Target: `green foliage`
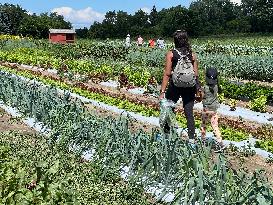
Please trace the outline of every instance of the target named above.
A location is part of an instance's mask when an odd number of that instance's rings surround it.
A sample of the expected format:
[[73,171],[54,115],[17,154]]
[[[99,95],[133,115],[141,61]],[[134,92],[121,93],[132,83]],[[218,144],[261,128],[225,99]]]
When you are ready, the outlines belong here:
[[246,133],[242,131],[238,131],[234,132],[235,131],[231,128],[223,126],[223,127],[220,128],[222,138],[228,140],[232,141],[239,142],[246,140],[249,138]]
[[253,100],[259,98],[261,95],[266,96],[267,101],[271,103],[273,102],[273,88],[260,85],[257,84],[253,82],[243,83],[241,83],[237,81],[233,81],[225,80],[222,77],[221,82],[221,90],[224,95],[229,98],[241,100]]
[[71,23],[65,21],[63,16],[59,15],[56,13],[43,13],[39,15],[33,14],[28,14],[26,10],[22,9],[19,5],[8,4],[7,3],[3,4],[0,4],[0,33],[16,35],[31,36],[35,38],[47,38],[49,29],[52,28],[60,29],[71,28]]
[[[38,140],[38,139],[28,137],[28,142],[33,142],[29,144],[17,138],[25,138],[19,134],[14,134],[0,134],[1,143],[0,152],[1,157],[0,170],[1,174],[0,179],[0,202],[4,204],[34,204],[32,203],[41,204],[50,204],[63,203],[67,204],[71,203],[75,203],[75,195],[73,189],[69,189],[68,187],[71,182],[69,175],[62,173],[62,168],[60,165],[60,161],[53,156],[44,155],[50,153],[48,145],[40,138],[43,143],[44,147],[32,146],[35,144],[42,144],[32,140]],[[36,148],[41,149],[36,152],[34,152]],[[49,157],[55,161],[49,161]],[[40,163],[39,160],[46,160]],[[42,152],[47,150],[47,153]]]
[[228,104],[229,104],[230,108],[231,111],[235,111],[236,109],[237,104],[237,100],[233,99],[231,99]]
[[23,21],[22,21],[25,16],[27,16],[27,12],[18,5],[15,5],[6,3],[4,4],[0,4],[0,33],[6,34],[19,35],[20,33],[19,29],[20,25]]
[[266,113],[267,104],[266,106],[267,101],[267,97],[263,95],[262,94],[259,98],[255,99],[252,101],[250,101],[249,106],[251,110],[264,113],[265,111]]
[[150,78],[151,77],[149,72],[145,70],[143,70],[136,68],[131,69],[128,67],[127,66],[124,70],[124,74],[128,77],[129,82],[131,82],[136,86],[145,87],[148,83],[148,81]]
[[223,92],[221,93],[219,93],[218,96],[219,103],[224,103],[225,101],[225,96]]
[[202,68],[211,67],[216,67],[220,71],[223,76],[225,76],[243,79],[249,80],[272,81],[273,77],[272,72],[273,59],[272,56],[242,56],[244,55],[239,56],[218,54],[209,54],[203,55],[198,56]]
[[[267,204],[272,203],[273,195],[271,188],[264,181],[263,177],[258,173],[251,175],[242,171],[235,172],[227,167],[226,159],[220,154],[216,160],[211,160],[211,153],[210,146],[204,148],[200,142],[195,149],[189,144],[182,141],[177,134],[172,132],[169,136],[161,135],[159,139],[157,137],[159,133],[148,134],[141,131],[132,134],[128,127],[129,121],[125,118],[118,119],[108,118],[101,118],[86,111],[84,107],[80,101],[70,98],[69,93],[63,93],[63,95],[59,95],[56,89],[21,80],[17,77],[2,73],[0,77],[1,86],[0,87],[1,99],[6,103],[16,107],[27,116],[32,116],[50,127],[52,131],[49,139],[51,144],[58,142],[65,146],[69,150],[75,146],[77,153],[87,150],[95,150],[94,159],[96,164],[101,165],[99,169],[104,179],[110,179],[109,176],[120,171],[121,167],[129,167],[129,174],[128,181],[129,185],[140,184],[144,187],[151,185],[158,187],[159,182],[163,185],[162,198],[167,192],[172,191],[176,194],[175,202],[180,203],[185,201],[189,204],[211,202],[242,204],[259,204],[261,200]],[[71,170],[73,166],[77,167],[75,163],[68,163],[65,160],[63,171]],[[77,177],[82,171],[86,176],[86,173],[94,173],[83,171],[86,169],[77,169],[71,177]],[[71,186],[83,185],[79,179],[78,183],[71,183]],[[62,154],[61,151],[59,155],[53,155],[53,159]],[[140,195],[134,195],[137,199]],[[129,192],[128,199],[132,192]],[[85,192],[89,193],[88,188]],[[50,162],[56,161],[51,159]],[[114,180],[112,184],[116,184]]]
[[65,144],[49,143],[50,139],[44,136],[32,135],[23,135],[19,133],[0,133],[0,140],[1,144],[0,151],[1,160],[0,169],[1,173],[0,180],[0,203],[3,204],[102,204],[149,204],[148,200],[142,195],[143,189],[136,185],[134,187],[122,182],[117,173],[110,173],[104,176],[100,165],[94,162],[88,163],[83,160],[79,155],[68,150]]
[[[4,67],[0,67],[0,69],[13,73],[21,75],[27,78],[39,80],[47,85],[55,86],[65,90],[69,90],[82,96],[112,105],[116,106],[119,108],[136,113],[140,113],[145,116],[154,116],[159,117],[159,111],[152,108],[130,102],[129,101],[104,95],[100,93],[95,93],[76,87],[71,86],[65,83],[59,82],[49,79],[35,76],[27,72],[17,72],[13,70]],[[248,138],[248,134],[244,132],[235,130],[230,128],[226,126],[222,126],[221,131],[223,134],[223,138],[229,140],[240,141],[244,140]],[[176,117],[178,122],[180,126],[184,127],[187,125],[185,117],[178,113]],[[197,119],[195,121],[196,127],[200,128],[201,121]]]
[[273,153],[273,141],[269,140],[260,140],[262,141],[257,141],[255,145],[255,147],[263,149],[269,152]]

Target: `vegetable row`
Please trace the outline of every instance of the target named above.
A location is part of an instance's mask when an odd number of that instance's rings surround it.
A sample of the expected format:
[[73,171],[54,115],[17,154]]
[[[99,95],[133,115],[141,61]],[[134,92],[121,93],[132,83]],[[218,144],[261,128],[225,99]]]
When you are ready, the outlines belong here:
[[[36,79],[46,84],[55,86],[65,90],[69,90],[80,95],[85,97],[103,102],[107,104],[116,106],[119,108],[124,109],[128,111],[139,113],[146,116],[159,116],[159,108],[158,104],[150,101],[144,101],[134,98],[126,97],[126,95],[122,94],[109,93],[109,92],[100,88],[96,88],[90,87],[82,83],[72,85],[65,82],[39,75],[39,73],[20,71],[4,67],[0,67],[1,70],[3,70],[32,79]],[[235,141],[240,141],[248,139],[250,133],[264,141],[272,141],[272,127],[261,127],[253,129],[253,127],[248,127],[247,130],[245,126],[246,125],[242,126],[242,122],[238,121],[231,120],[227,118],[222,118],[220,124],[220,128],[224,139]],[[177,116],[178,121],[182,127],[186,127],[186,119],[179,114]],[[261,144],[257,144],[257,146],[268,151],[273,151],[271,146],[262,147]],[[196,118],[196,126],[200,128],[201,121]],[[197,117],[200,119],[200,116]]]
[[[29,62],[35,64],[39,63],[42,65],[52,66],[59,69],[63,63],[67,64],[63,61],[77,61],[94,59],[96,62],[105,61],[114,61],[118,62],[123,61],[138,67],[149,67],[148,70],[152,69],[155,67],[161,72],[164,65],[164,61],[167,50],[163,49],[140,48],[134,47],[127,49],[124,46],[122,41],[107,41],[103,42],[91,41],[80,41],[76,44],[70,45],[51,44],[42,40],[29,40],[29,44],[26,45],[26,40],[21,41],[1,41],[0,46],[2,51],[7,51],[9,55],[13,55],[13,53],[21,49],[30,49],[30,53],[34,55],[31,60],[39,62]],[[219,69],[224,77],[235,77],[249,80],[272,81],[273,77],[272,69],[273,63],[272,50],[272,46],[266,47],[247,47],[232,45],[228,46],[224,45],[219,45],[215,43],[209,43],[205,44],[193,46],[196,53],[197,52],[200,63],[200,67],[204,68],[208,66],[214,66]],[[67,65],[70,70],[77,70],[75,69],[86,71],[86,69],[81,67],[77,68]],[[43,59],[38,57],[50,55],[51,59]],[[94,69],[87,64],[88,70]],[[39,55],[35,55],[35,51],[39,53]],[[9,57],[2,57],[3,60]]]
[[[110,78],[114,79],[122,73],[124,73],[128,79],[129,83],[134,85],[143,87],[147,86],[149,80],[153,75],[157,81],[160,82],[162,78],[162,69],[139,66],[134,66],[134,63],[130,64],[119,62],[100,61],[84,59],[78,60],[63,60],[60,58],[56,58],[49,52],[33,49],[22,48],[15,51],[0,51],[0,61],[14,62],[15,63],[39,66],[46,68],[57,68],[61,72],[71,72],[73,76],[76,73],[84,74],[90,78],[97,77],[106,80]],[[254,100],[258,98],[262,95],[266,96],[268,103],[273,103],[273,88],[255,84],[256,83],[251,82],[244,84],[237,82],[231,82],[228,80],[222,80],[221,83],[222,91],[226,97],[234,99]],[[257,73],[254,75],[261,78],[265,73],[268,79],[273,76],[270,72],[272,72],[273,68],[270,69],[270,65],[262,57],[259,61],[266,63],[268,68],[266,72],[253,67],[253,70]],[[222,60],[219,68],[225,64],[231,68],[227,73],[227,74],[239,72],[227,61]],[[249,72],[251,69],[251,62],[245,62],[241,61],[236,58],[232,59],[246,65],[242,67],[248,67],[244,75],[250,76]],[[216,58],[212,58],[210,61],[205,62],[206,66],[217,66]],[[135,58],[139,60],[139,57]]]
[[128,127],[128,119],[101,118],[87,111],[81,102],[70,99],[68,92],[61,96],[56,89],[52,87],[45,87],[32,82],[23,81],[19,78],[2,72],[0,76],[0,96],[2,101],[16,107],[27,116],[31,116],[44,123],[52,129],[51,140],[52,144],[58,142],[74,147],[77,147],[79,151],[90,150],[96,150],[94,157],[103,167],[103,176],[116,171],[120,171],[121,167],[129,167],[128,183],[138,183],[146,187],[150,185],[160,187],[157,183],[161,183],[163,189],[161,197],[163,197],[170,191],[174,192],[176,197],[174,201],[179,204],[211,203],[212,204],[218,203],[253,204],[272,204],[273,200],[273,194],[270,187],[259,173],[252,175],[243,171],[234,171],[228,167],[225,157],[219,153],[216,160],[211,160],[211,153],[210,146],[204,148],[200,143],[196,149],[183,141],[173,131],[168,137],[159,133],[148,134],[142,131],[135,133],[131,133]]

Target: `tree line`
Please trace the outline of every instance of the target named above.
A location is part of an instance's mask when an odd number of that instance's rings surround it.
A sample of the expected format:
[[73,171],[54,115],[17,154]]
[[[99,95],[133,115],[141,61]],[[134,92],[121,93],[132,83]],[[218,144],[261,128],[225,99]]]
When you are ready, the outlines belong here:
[[181,5],[165,9],[158,11],[156,7],[154,6],[149,14],[141,10],[139,10],[132,15],[122,11],[110,11],[106,13],[105,18],[102,23],[96,22],[88,29],[86,28],[78,30],[78,34],[82,37],[95,38],[124,38],[128,33],[134,36],[141,35],[149,37],[156,36],[167,37],[171,37],[174,31],[180,29],[186,30],[192,36],[202,36],[223,34],[246,33],[268,33],[273,32],[273,0],[242,0],[240,5],[234,3],[229,0],[197,0],[192,2],[188,8],[181,6]]
[[0,34],[6,34],[17,35],[30,36],[34,38],[48,38],[48,33],[50,28],[57,28],[55,29],[61,28],[68,29],[73,27],[70,22],[65,21],[63,16],[59,15],[56,13],[42,13],[39,15],[35,14],[29,14],[26,10],[22,8],[18,5],[9,4],[5,3],[6,4],[0,4]]
[[[141,10],[136,11],[133,15],[123,11],[107,11],[105,18],[102,22],[96,22],[89,28],[77,29],[77,36],[83,38],[96,38],[100,39],[113,38],[124,38],[128,33],[132,36],[142,35],[148,37],[171,37],[174,31],[178,29],[186,30],[190,35],[194,37],[223,34],[250,33],[273,33],[273,0],[242,0],[240,5],[233,3],[229,0],[195,0],[190,4],[189,9],[180,5],[158,11],[158,9],[154,6],[149,14]],[[17,5],[7,4],[0,4],[0,33],[29,36],[36,38],[47,38],[49,28],[72,28],[71,23],[64,20],[64,17],[55,13],[43,13],[39,15],[33,14],[28,14],[26,10]]]

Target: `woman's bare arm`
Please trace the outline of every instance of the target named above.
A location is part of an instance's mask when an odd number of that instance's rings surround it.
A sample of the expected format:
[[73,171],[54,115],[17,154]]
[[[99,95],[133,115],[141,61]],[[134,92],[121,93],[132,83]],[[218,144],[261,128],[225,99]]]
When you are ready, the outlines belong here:
[[199,79],[198,63],[197,57],[195,53],[193,53],[193,67],[196,79],[196,89],[199,90],[201,89],[201,87]]
[[193,67],[195,74],[196,78],[199,74],[198,71],[198,62],[197,57],[195,53],[191,54],[193,55]]
[[173,54],[170,50],[166,55],[166,59],[164,72],[163,77],[161,88],[160,100],[162,98],[163,98],[166,91],[167,86],[170,78],[171,77],[172,69],[172,62]]

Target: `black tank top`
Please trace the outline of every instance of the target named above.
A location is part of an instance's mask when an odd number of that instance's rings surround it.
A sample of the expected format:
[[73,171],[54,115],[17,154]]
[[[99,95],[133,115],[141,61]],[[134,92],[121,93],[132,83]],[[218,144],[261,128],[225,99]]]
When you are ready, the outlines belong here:
[[[175,48],[177,49],[175,50],[174,48],[172,51],[173,55],[172,62],[172,70],[174,70],[174,68],[175,68],[177,64],[179,59],[180,59],[180,56],[177,51],[175,51],[177,50],[182,53],[183,55],[185,53],[184,49],[180,48]],[[192,63],[194,62],[193,60]]]

